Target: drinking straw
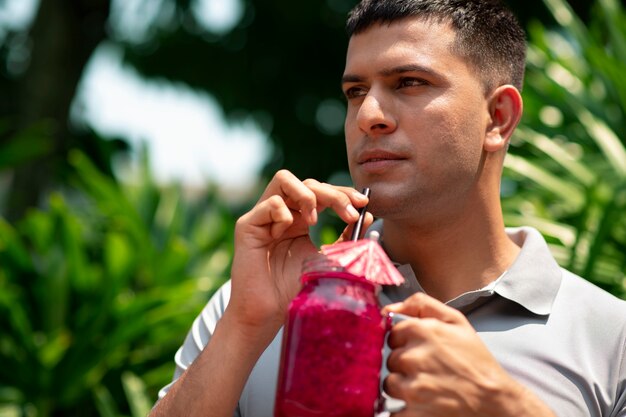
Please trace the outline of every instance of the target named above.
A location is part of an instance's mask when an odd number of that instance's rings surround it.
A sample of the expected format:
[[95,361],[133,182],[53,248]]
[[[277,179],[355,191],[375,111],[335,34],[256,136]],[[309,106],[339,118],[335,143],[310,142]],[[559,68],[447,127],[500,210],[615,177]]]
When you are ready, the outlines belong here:
[[[360,235],[364,219],[366,213],[367,205],[359,209],[359,217],[356,223],[352,233],[351,240],[353,241],[357,241]],[[366,187],[362,189],[362,193],[369,198],[370,196],[370,188]]]

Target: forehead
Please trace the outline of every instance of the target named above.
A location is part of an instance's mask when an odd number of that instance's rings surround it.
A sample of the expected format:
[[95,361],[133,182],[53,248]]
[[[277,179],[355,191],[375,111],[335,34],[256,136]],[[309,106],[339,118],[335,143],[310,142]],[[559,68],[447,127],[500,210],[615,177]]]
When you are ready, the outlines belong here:
[[346,60],[346,73],[351,73],[384,68],[388,66],[402,65],[411,63],[426,66],[436,67],[440,71],[453,70],[460,67],[466,67],[466,63],[454,52],[454,45],[456,37],[456,32],[449,23],[419,18],[406,18],[389,24],[385,23],[377,23],[362,32],[352,36],[349,42]]

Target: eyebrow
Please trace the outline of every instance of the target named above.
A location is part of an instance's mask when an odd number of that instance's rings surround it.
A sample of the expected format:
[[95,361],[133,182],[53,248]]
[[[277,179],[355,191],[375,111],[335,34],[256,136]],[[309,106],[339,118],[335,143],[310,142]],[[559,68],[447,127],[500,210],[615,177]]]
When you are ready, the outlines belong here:
[[[377,74],[383,77],[388,77],[409,72],[425,72],[433,75],[439,78],[442,76],[438,72],[429,67],[417,64],[407,64],[379,71]],[[344,74],[341,79],[341,83],[361,82],[365,79],[359,75],[353,74]]]

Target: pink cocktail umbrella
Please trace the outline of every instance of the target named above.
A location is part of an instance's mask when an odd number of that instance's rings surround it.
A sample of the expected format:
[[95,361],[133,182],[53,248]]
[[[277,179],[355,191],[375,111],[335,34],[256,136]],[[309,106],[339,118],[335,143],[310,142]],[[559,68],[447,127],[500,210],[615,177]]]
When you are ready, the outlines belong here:
[[399,285],[403,283],[404,279],[388,257],[383,249],[376,239],[366,238],[355,241],[347,241],[321,247],[321,252],[329,258],[343,267],[349,272],[354,275],[363,277],[369,281],[382,285]]
[[[378,234],[376,233],[374,238],[358,239],[366,210],[364,207],[354,229],[352,236],[352,240],[329,245],[324,245],[320,248],[322,253],[354,275],[363,277],[371,282],[382,285],[399,285],[404,282],[404,278],[395,267],[381,246],[378,242]],[[370,190],[367,188],[363,190],[363,194],[369,197]]]

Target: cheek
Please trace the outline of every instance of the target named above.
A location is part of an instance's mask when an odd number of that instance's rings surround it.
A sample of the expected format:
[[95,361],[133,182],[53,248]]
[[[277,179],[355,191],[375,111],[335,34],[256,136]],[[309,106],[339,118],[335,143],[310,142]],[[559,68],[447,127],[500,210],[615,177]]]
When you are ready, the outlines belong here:
[[344,130],[346,135],[358,128],[357,123],[357,118],[358,108],[352,105],[347,106],[346,114],[344,122]]
[[432,133],[428,145],[429,149],[424,151],[424,156],[428,155],[432,157],[419,158],[424,172],[431,172],[433,176],[446,182],[445,178],[457,181],[468,178],[473,177],[479,168],[482,156],[482,144],[481,137],[477,133],[475,122],[458,113],[451,116],[452,112],[445,114],[431,115],[428,120],[427,129]]
[[482,119],[484,116],[480,109],[482,103],[478,103],[473,100],[464,100],[458,99],[453,103],[449,103],[445,110],[445,124],[441,124],[437,127],[443,132],[445,136],[442,140],[449,149],[450,153],[459,159],[459,162],[466,161],[466,162],[475,161],[482,153],[484,133],[485,133]]
[[360,131],[356,122],[355,116],[351,110],[348,110],[344,124],[344,135],[347,154],[349,163],[356,146],[357,140],[360,136]]

